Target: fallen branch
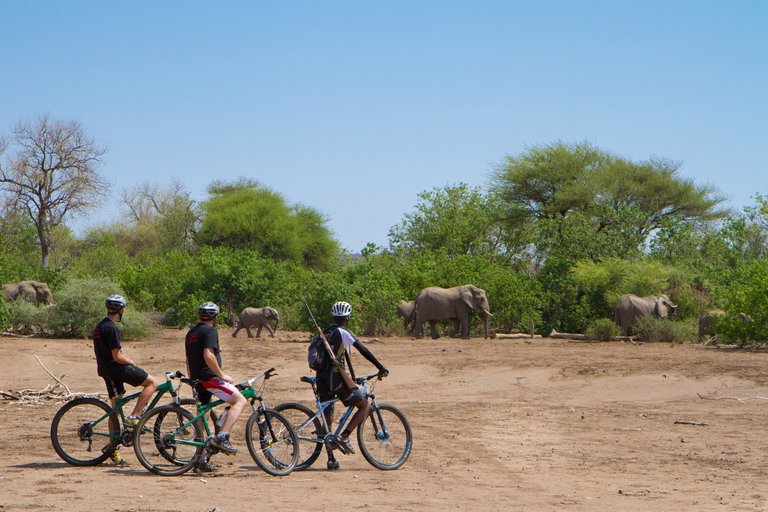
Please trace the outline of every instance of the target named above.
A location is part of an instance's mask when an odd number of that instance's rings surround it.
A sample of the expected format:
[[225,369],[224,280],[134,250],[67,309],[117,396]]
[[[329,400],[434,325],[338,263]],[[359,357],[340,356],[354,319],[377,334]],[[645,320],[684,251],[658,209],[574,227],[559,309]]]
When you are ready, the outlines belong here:
[[763,400],[768,400],[768,397],[762,396],[757,396],[741,398],[735,397],[723,396],[725,397],[711,396],[707,396],[697,393],[697,395],[700,399],[711,400],[735,400],[740,402],[744,402],[750,400],[756,399]]
[[[38,357],[39,356],[35,355],[35,358],[44,370],[60,384],[66,389],[67,393],[67,394],[71,394],[71,392],[67,385],[65,384],[58,378],[48,370]],[[64,375],[62,375],[63,379]]]
[[681,424],[699,426],[708,426],[708,424],[704,422],[694,421],[680,420],[676,420],[675,419],[674,424]]
[[531,336],[530,334],[520,333],[511,334],[497,333],[495,338],[502,339],[524,339],[539,338],[543,337],[540,335],[535,335]]

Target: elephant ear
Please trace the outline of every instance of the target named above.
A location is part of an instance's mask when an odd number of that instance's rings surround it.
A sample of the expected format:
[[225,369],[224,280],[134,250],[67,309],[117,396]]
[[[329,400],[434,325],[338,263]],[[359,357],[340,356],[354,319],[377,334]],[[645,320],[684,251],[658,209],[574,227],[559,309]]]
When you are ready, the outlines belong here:
[[475,309],[473,295],[471,289],[467,288],[468,287],[463,287],[460,292],[460,297],[463,302],[471,309]]
[[656,298],[655,307],[655,311],[658,318],[666,318],[668,315],[668,310],[667,303],[664,299],[664,295]]

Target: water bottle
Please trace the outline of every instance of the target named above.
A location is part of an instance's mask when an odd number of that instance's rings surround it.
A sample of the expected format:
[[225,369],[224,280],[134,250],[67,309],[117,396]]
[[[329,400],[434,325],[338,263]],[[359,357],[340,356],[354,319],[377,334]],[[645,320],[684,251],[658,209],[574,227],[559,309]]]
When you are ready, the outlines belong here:
[[216,424],[221,429],[223,426],[230,408],[229,404],[228,406],[226,406],[223,412],[219,417]]

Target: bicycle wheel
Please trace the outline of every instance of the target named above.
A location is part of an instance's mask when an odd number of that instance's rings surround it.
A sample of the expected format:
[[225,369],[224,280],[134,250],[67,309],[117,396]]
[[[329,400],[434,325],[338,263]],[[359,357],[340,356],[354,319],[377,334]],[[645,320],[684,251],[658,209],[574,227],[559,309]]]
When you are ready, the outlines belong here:
[[317,433],[323,431],[322,423],[318,417],[311,421],[310,420],[316,413],[305,405],[298,403],[284,403],[275,407],[274,410],[282,414],[290,423],[296,433],[299,443],[299,453],[295,470],[303,470],[311,466],[317,460],[322,450],[323,444]]
[[250,416],[246,428],[246,440],[249,451],[256,464],[267,473],[274,476],[285,476],[294,470],[299,456],[299,440],[289,421],[281,414],[270,409],[263,410],[259,409]]
[[367,461],[376,468],[383,470],[391,470],[399,468],[406,461],[410,454],[412,446],[412,435],[410,426],[404,414],[394,406],[383,402],[376,410],[372,408],[370,413],[359,426],[357,433],[358,444],[362,454]]
[[[168,447],[164,446],[160,433],[163,429],[162,425],[169,411],[165,411],[157,414],[153,426],[153,432],[155,441],[155,445],[159,453],[168,461],[180,466],[187,464],[188,460],[179,459],[180,456],[187,455],[178,451],[175,446]],[[196,408],[197,402],[193,399],[180,399],[181,406],[189,410],[194,416],[196,413]],[[174,419],[179,427],[183,427],[185,422],[188,421],[185,417],[174,413],[166,424],[166,429],[169,427],[171,419]]]
[[134,450],[138,459],[145,468],[154,473],[163,476],[169,476],[180,475],[192,468],[204,450],[205,437],[199,420],[195,420],[195,415],[175,404],[170,404],[152,409],[143,415],[135,429]]
[[67,463],[77,466],[87,466],[96,465],[106,460],[119,445],[120,426],[117,415],[108,404],[96,398],[81,397],[71,400],[59,409],[52,420],[50,436],[54,450]]

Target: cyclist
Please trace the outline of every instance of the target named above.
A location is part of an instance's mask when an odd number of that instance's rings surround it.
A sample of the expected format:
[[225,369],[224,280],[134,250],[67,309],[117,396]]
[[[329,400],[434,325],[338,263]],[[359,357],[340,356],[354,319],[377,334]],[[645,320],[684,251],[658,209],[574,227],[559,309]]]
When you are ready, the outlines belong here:
[[[230,431],[246,405],[247,401],[235,386],[233,378],[223,372],[218,335],[215,325],[221,309],[213,302],[206,302],[198,308],[199,322],[187,332],[185,339],[185,345],[187,368],[190,377],[201,381],[197,387],[199,401],[204,404],[208,403],[213,395],[230,404],[220,432],[210,439],[210,445],[230,456],[238,451],[230,443]],[[204,455],[199,461],[195,471],[206,472],[216,471]]]
[[[316,372],[318,398],[322,401],[327,401],[337,396],[345,406],[355,406],[357,410],[350,420],[345,429],[335,441],[337,446],[343,454],[355,453],[349,441],[348,437],[365,418],[369,412],[371,406],[360,388],[349,389],[345,384],[336,365],[332,365],[326,369]],[[341,301],[335,303],[332,308],[333,323],[325,330],[330,346],[341,367],[345,368],[345,353],[349,357],[350,347],[354,347],[369,361],[378,369],[381,377],[386,377],[390,373],[365,346],[355,337],[347,327],[353,309],[349,303]],[[339,469],[339,463],[335,458],[332,451],[328,451],[327,469]],[[326,419],[331,430],[333,419],[333,404],[326,409]]]
[[[116,397],[122,397],[125,393],[124,382],[136,387],[143,387],[132,412],[126,421],[126,426],[133,427],[138,423],[139,417],[151,398],[157,386],[157,380],[150,375],[122,352],[119,329],[115,323],[122,320],[124,309],[127,305],[127,301],[123,296],[114,294],[107,297],[105,301],[107,316],[97,324],[93,331],[92,337],[97,364],[97,374],[104,379],[112,406],[116,407]],[[109,458],[117,465],[124,465],[125,461],[121,455],[119,449],[115,449]]]

